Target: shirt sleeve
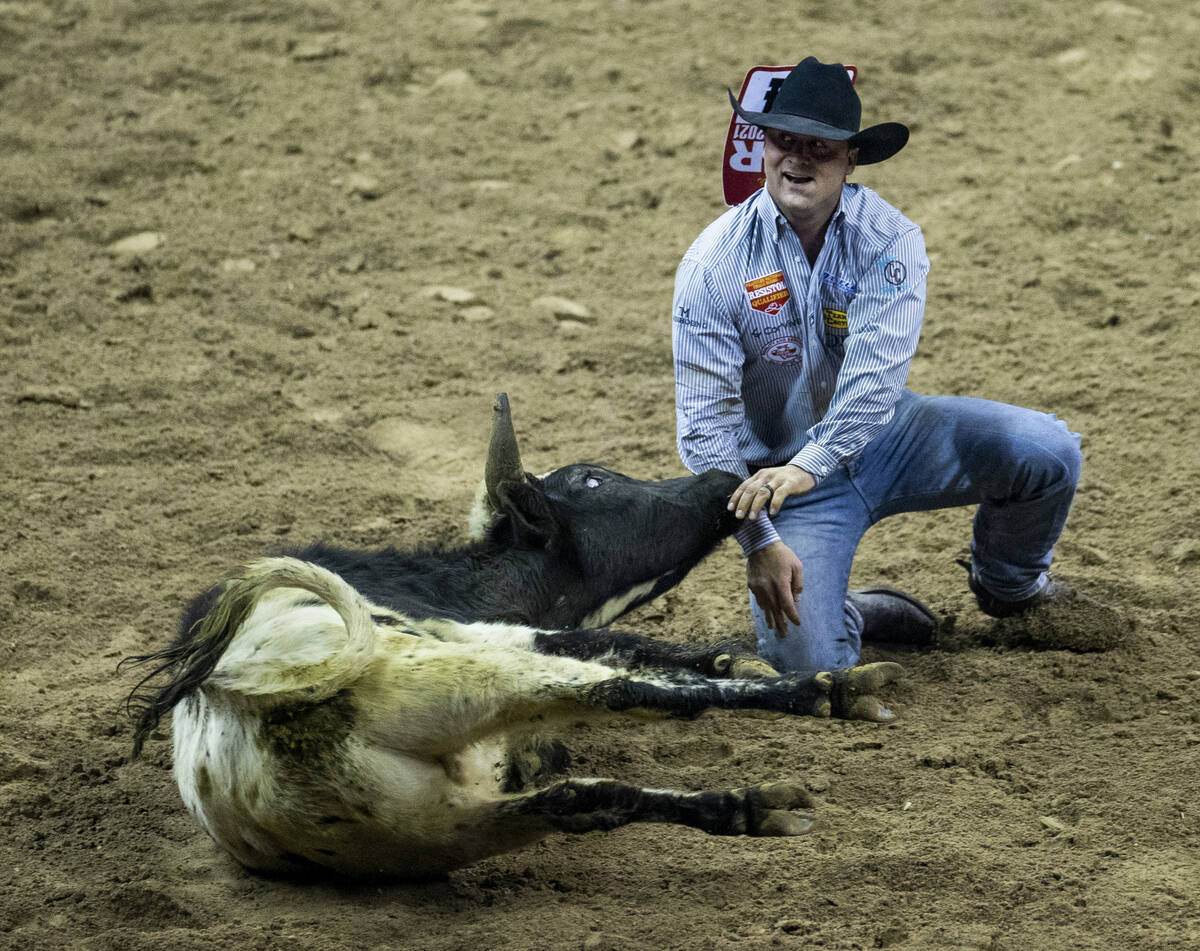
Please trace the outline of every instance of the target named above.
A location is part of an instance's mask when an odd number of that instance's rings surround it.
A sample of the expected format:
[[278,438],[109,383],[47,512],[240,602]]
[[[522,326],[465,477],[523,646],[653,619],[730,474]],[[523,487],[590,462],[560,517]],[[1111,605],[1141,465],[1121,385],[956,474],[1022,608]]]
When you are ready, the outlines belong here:
[[[748,477],[749,471],[739,449],[738,435],[744,420],[744,405],[740,394],[745,352],[728,306],[722,302],[705,269],[698,263],[685,257],[677,273],[673,303],[672,344],[675,374],[677,445],[681,460],[690,471],[698,473],[714,468]],[[780,539],[765,512],[755,522],[743,521],[735,534],[747,555]]]
[[906,381],[920,335],[926,297],[926,278],[930,268],[920,228],[912,228],[894,241],[876,259],[859,281],[858,292],[847,308],[848,333],[845,345],[845,356],[827,414],[807,432],[810,441],[789,461],[822,479],[847,462],[857,457],[892,417]]
[[729,311],[712,286],[710,276],[700,264],[685,258],[677,272],[673,305],[672,342],[675,376],[677,447],[682,461],[689,470],[697,473],[715,468],[748,477],[749,470],[739,451],[738,435],[744,420],[744,406],[741,396],[742,373],[745,357],[739,334]]

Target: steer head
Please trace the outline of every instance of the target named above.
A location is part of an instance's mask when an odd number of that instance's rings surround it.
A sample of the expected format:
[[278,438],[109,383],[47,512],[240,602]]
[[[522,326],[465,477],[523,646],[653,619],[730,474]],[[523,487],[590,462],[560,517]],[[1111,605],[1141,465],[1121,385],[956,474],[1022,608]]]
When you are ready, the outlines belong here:
[[715,469],[700,475],[657,481],[638,480],[596,465],[580,463],[566,466],[536,478],[523,470],[506,394],[496,398],[482,500],[491,517],[484,528],[489,544],[508,550],[540,551],[548,559],[571,594],[561,606],[561,614],[542,621],[559,625],[600,625],[672,587],[734,529],[734,522],[725,504],[741,479]]

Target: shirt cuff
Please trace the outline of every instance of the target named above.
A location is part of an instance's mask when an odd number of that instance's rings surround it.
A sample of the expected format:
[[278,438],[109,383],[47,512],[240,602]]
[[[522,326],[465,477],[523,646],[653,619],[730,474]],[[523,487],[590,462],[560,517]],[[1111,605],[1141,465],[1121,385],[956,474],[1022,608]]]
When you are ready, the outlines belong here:
[[817,481],[824,479],[838,469],[841,463],[837,456],[815,443],[809,443],[802,448],[788,463],[797,466],[812,474]]
[[755,521],[744,520],[735,532],[735,537],[743,549],[745,555],[749,555],[768,546],[781,539],[764,508]]

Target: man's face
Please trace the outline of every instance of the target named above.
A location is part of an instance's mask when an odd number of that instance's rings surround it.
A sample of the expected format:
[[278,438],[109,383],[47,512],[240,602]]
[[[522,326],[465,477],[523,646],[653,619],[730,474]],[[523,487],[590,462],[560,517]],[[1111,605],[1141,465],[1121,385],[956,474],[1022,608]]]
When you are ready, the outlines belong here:
[[843,182],[856,166],[857,150],[849,148],[847,142],[820,138],[765,128],[764,168],[767,190],[786,219],[795,227],[815,228],[824,225],[837,205]]

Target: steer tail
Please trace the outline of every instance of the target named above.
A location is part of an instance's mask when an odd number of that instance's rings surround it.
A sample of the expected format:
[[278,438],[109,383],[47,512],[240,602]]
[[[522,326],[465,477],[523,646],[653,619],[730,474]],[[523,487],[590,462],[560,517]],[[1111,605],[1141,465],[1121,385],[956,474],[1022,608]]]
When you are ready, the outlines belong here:
[[[127,700],[127,708],[135,718],[134,756],[138,755],[147,736],[179,701],[206,682],[225,690],[244,694],[316,702],[334,695],[359,676],[372,659],[375,643],[375,628],[369,603],[339,576],[315,564],[288,557],[264,558],[249,565],[242,576],[226,582],[206,616],[174,645],[162,651],[126,659],[121,666],[158,661],[158,666],[139,683]],[[282,656],[265,677],[263,667],[256,672],[217,668],[244,623],[268,591],[278,588],[304,589],[334,609],[346,627],[346,642],[342,647],[314,663],[288,665]],[[169,680],[157,688],[147,684],[163,673]]]

